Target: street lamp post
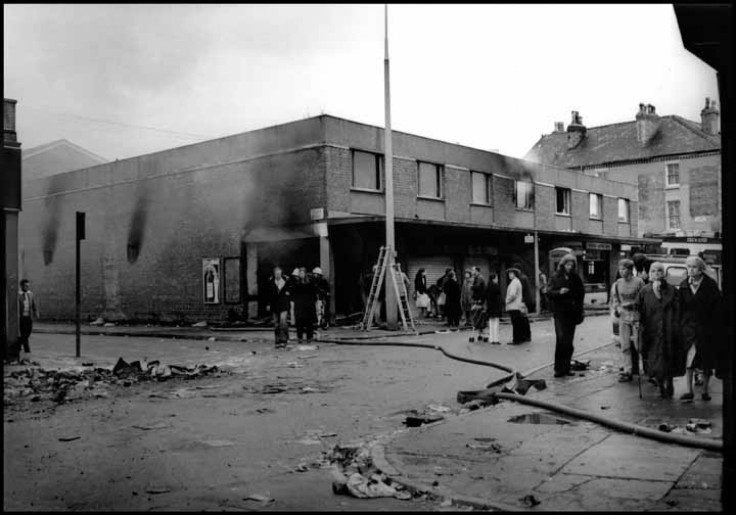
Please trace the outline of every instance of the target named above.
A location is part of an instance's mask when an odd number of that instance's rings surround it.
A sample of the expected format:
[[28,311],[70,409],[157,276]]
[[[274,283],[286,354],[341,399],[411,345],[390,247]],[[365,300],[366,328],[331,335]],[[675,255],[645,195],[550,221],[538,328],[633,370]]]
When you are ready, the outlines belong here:
[[384,144],[385,156],[385,193],[387,265],[384,287],[385,295],[386,319],[388,329],[394,330],[398,328],[398,310],[396,294],[393,285],[393,276],[391,272],[394,263],[395,253],[394,212],[393,169],[392,139],[390,109],[390,78],[388,32],[388,5],[385,4],[385,48],[384,67],[385,89],[385,128],[384,132],[385,140]]

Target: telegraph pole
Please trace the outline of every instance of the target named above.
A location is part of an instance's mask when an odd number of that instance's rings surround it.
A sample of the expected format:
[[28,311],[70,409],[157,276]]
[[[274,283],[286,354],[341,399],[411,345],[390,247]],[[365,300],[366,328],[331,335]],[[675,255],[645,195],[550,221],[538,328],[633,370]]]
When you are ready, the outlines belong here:
[[[386,232],[387,261],[388,267],[384,282],[386,317],[387,327],[391,330],[398,330],[398,303],[393,285],[393,275],[391,271],[394,263],[395,253],[394,212],[393,167],[392,139],[390,109],[390,78],[388,32],[388,5],[385,3],[385,50],[384,67],[385,89],[385,128],[384,132],[385,140],[384,146],[385,150],[385,188]],[[401,280],[400,276],[397,280]]]
[[76,294],[75,298],[76,330],[76,357],[81,357],[81,263],[80,242],[85,239],[85,212],[76,212],[76,234],[75,239],[76,243],[75,250],[75,264],[76,278],[75,285]]

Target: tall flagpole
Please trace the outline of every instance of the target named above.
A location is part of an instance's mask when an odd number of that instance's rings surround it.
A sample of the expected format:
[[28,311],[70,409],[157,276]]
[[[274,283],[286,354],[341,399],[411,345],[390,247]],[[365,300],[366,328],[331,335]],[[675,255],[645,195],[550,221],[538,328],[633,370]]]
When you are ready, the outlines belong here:
[[[393,166],[392,139],[390,109],[390,77],[388,31],[388,4],[385,4],[385,48],[384,67],[385,89],[385,140],[384,144],[385,150],[385,175],[386,229],[386,246],[388,250],[388,268],[393,267],[395,253],[394,214]],[[388,329],[394,330],[398,329],[398,306],[391,273],[385,273],[385,285],[386,319]]]

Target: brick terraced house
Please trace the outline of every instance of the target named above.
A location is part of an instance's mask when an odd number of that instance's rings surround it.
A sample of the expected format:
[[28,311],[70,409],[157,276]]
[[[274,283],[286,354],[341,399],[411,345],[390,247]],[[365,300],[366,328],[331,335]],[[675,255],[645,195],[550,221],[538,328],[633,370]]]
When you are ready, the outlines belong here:
[[721,146],[718,109],[715,101],[706,98],[700,124],[675,115],[659,116],[654,106],[641,104],[635,120],[590,128],[585,127],[578,113],[573,111],[572,121],[565,130],[561,122],[557,122],[553,133],[542,136],[526,155],[525,159],[575,171],[579,173],[638,185],[638,235],[662,240],[662,247],[675,254],[694,254],[703,251],[710,262],[721,263],[721,215],[722,211]]
[[[259,294],[274,265],[279,264],[288,273],[298,265],[322,268],[332,288],[333,313],[350,314],[362,311],[361,279],[374,263],[385,240],[383,156],[384,129],[325,115],[29,181],[24,187],[24,210],[21,215],[21,267],[44,302],[44,316],[65,320],[74,317],[74,236],[76,211],[86,212],[86,238],[82,243],[82,316],[112,320],[176,321],[221,320],[234,311],[249,319],[264,315],[265,305]],[[521,263],[531,279],[534,271],[534,234],[538,234],[539,267],[546,272],[568,248],[578,254],[589,291],[605,291],[615,272],[621,246],[647,243],[638,236],[638,187],[445,142],[393,131],[396,247],[399,261],[412,279],[419,268],[427,269],[429,282],[437,280],[447,266],[460,272],[469,266],[480,266],[484,275]]]

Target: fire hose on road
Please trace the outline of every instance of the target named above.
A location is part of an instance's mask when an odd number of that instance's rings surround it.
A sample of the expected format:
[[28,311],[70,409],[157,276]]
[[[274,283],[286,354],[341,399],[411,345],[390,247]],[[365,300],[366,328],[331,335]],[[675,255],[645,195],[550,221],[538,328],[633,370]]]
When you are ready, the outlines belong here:
[[315,341],[345,345],[368,346],[398,346],[433,349],[439,351],[450,359],[477,365],[495,368],[510,373],[505,376],[488,384],[485,390],[474,392],[477,397],[493,398],[518,402],[524,404],[541,408],[580,419],[588,420],[621,432],[662,442],[714,451],[723,452],[723,442],[711,439],[682,436],[663,432],[631,423],[621,421],[551,402],[528,398],[518,394],[499,391],[498,386],[507,383],[515,378],[523,378],[549,365],[537,367],[523,374],[518,373],[511,367],[498,363],[480,360],[457,355],[447,351],[442,345],[416,342],[400,341],[371,341],[367,338],[359,340],[321,338]]

